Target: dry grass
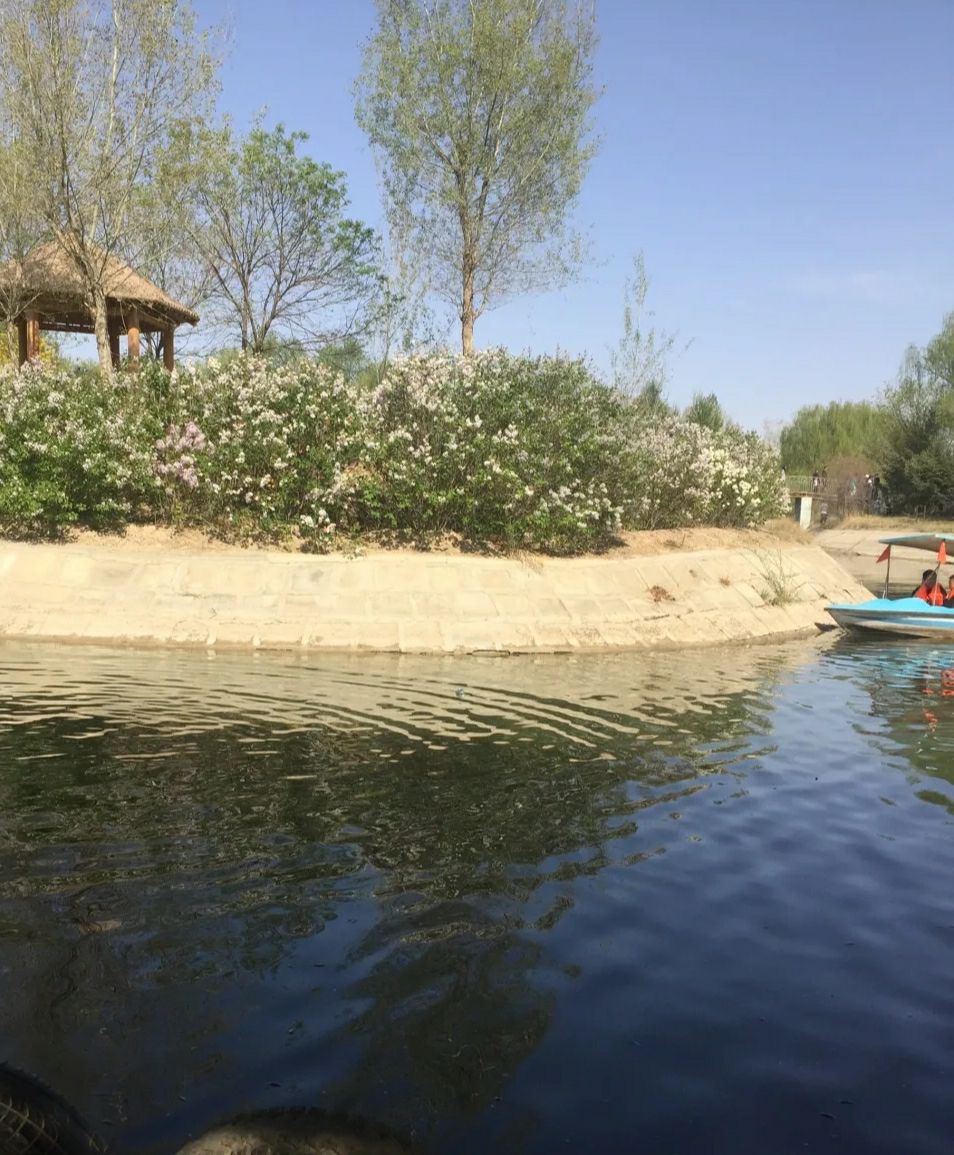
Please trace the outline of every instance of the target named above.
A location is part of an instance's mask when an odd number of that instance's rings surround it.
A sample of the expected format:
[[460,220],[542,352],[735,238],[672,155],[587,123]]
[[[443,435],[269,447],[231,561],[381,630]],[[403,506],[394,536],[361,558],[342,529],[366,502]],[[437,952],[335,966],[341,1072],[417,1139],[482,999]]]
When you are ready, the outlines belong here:
[[761,531],[755,531],[765,537],[773,538],[778,541],[796,544],[813,544],[813,536],[809,531],[803,530],[793,518],[776,518],[767,522]]
[[759,529],[721,528],[699,526],[673,530],[628,531],[621,534],[617,545],[604,552],[602,556],[612,558],[624,557],[653,556],[676,552],[689,552],[713,549],[773,549],[790,545],[808,545],[813,543],[812,535],[801,529],[793,519],[779,518],[771,521]]
[[761,592],[767,605],[778,607],[790,604],[798,600],[799,590],[805,581],[797,581],[792,573],[786,568],[781,550],[778,550],[774,557],[768,554],[760,555],[762,575],[767,585]]
[[658,585],[654,585],[649,590],[649,594],[653,601],[657,603],[666,602],[674,602],[675,598],[668,590]]
[[954,521],[933,521],[921,518],[866,515],[852,515],[843,519],[833,528],[848,530],[906,530],[912,532],[937,532],[954,534]]
[[[703,550],[750,550],[775,552],[791,545],[812,544],[814,538],[791,519],[775,519],[759,529],[736,529],[704,527],[622,533],[616,544],[594,556],[611,559],[685,553]],[[122,533],[104,534],[84,529],[72,530],[67,539],[87,549],[110,551],[126,550],[248,554],[250,550],[300,552],[303,543],[293,535],[282,543],[245,543],[224,541],[196,529],[177,530],[158,525],[129,525]],[[508,551],[488,546],[472,546],[451,534],[427,545],[431,552],[473,554],[509,557],[533,568],[542,567],[547,556],[519,549]],[[354,539],[338,539],[335,551],[346,556],[384,552],[420,552],[412,545],[385,534]]]

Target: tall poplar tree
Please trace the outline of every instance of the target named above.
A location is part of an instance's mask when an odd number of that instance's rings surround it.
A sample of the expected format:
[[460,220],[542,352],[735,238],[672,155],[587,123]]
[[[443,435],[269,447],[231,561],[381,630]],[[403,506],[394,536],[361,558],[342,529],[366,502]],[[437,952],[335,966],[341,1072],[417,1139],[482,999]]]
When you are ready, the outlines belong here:
[[592,62],[596,41],[595,10],[590,0],[377,0],[378,24],[366,46],[362,72],[356,87],[358,120],[379,158],[391,231],[428,271],[430,287],[454,307],[460,319],[462,352],[473,352],[474,324],[484,312],[516,293],[555,287],[569,280],[580,264],[580,245],[568,221],[596,147],[589,118],[597,94],[592,81]]

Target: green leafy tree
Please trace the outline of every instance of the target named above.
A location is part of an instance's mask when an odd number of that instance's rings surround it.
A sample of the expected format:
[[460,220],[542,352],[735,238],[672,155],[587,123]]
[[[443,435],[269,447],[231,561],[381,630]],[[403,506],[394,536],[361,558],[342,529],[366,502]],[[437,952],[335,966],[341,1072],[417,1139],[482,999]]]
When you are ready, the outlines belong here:
[[598,95],[590,81],[596,38],[592,5],[571,6],[564,0],[377,0],[378,24],[365,49],[363,69],[357,85],[357,117],[381,162],[391,231],[429,272],[429,284],[460,316],[462,352],[473,352],[474,324],[484,312],[514,294],[565,284],[580,265],[581,249],[567,222],[596,146],[590,134],[590,111]]
[[881,407],[871,402],[833,402],[825,406],[819,405],[802,407],[780,433],[780,452],[784,467],[790,473],[808,473],[828,467],[832,461],[842,458],[863,459],[873,470],[879,465],[886,415]]
[[218,320],[238,337],[243,350],[266,352],[278,342],[292,342],[304,349],[340,341],[364,328],[381,288],[378,241],[373,229],[345,215],[348,199],[344,174],[298,153],[308,134],[286,131],[282,124],[269,131],[257,124],[245,138],[236,140],[229,125],[205,138],[206,149],[213,159],[201,176],[198,198],[199,214],[195,237],[210,272],[210,298],[218,310]]
[[942,332],[923,349],[913,347],[908,350],[896,386],[885,393],[885,427],[884,474],[892,510],[935,515],[954,511],[954,313],[946,317]]
[[634,406],[640,413],[648,417],[655,416],[671,416],[675,415],[675,410],[667,401],[661,383],[654,380],[649,380],[633,396]]
[[715,432],[721,431],[727,424],[726,416],[715,393],[702,394],[695,393],[690,404],[685,410],[684,417],[688,421],[705,427]]

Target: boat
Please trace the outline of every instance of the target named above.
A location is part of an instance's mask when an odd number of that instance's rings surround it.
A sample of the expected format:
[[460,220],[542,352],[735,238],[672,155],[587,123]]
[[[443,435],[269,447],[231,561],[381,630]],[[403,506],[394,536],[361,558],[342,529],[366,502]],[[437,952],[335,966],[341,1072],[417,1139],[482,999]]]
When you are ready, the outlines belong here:
[[907,548],[932,553],[937,557],[937,569],[947,561],[949,549],[954,554],[954,535],[934,533],[919,533],[880,538],[878,542],[886,547],[878,561],[887,561],[887,568],[882,596],[858,603],[846,603],[829,605],[826,610],[841,628],[862,630],[913,637],[938,638],[948,634],[954,641],[954,608],[931,605],[913,596],[892,599],[888,597],[891,554],[892,548]]

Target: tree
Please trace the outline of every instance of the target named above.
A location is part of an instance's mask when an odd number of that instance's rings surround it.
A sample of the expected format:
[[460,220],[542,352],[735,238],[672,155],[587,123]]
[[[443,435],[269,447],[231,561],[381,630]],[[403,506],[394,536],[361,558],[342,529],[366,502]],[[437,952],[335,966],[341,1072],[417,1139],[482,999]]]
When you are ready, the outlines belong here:
[[649,322],[653,314],[645,308],[650,286],[642,252],[633,257],[633,275],[624,283],[623,332],[616,349],[610,352],[610,367],[613,386],[622,393],[639,399],[650,408],[665,407],[665,384],[668,373],[668,358],[677,340],[677,336],[658,329]]
[[45,227],[77,268],[93,320],[102,371],[111,372],[106,305],[106,270],[111,256],[134,260],[144,189],[152,179],[157,161],[173,132],[185,124],[208,121],[218,67],[206,37],[198,34],[188,0],[2,0],[0,7],[0,113],[5,145],[18,147],[26,167],[27,182]]
[[954,313],[945,318],[942,332],[923,349],[912,347],[907,351],[896,386],[885,392],[884,476],[891,505],[895,511],[931,514],[950,513],[954,506]]
[[[205,132],[196,132],[192,122],[174,128],[163,148],[158,151],[149,182],[138,190],[137,268],[173,299],[198,313],[204,313],[211,293],[212,272],[196,240],[199,215],[199,191],[213,157],[204,147]],[[165,331],[144,335],[147,346],[156,359],[162,359]]]
[[[33,193],[29,181],[29,167],[22,142],[0,140],[0,264],[16,265],[43,236],[43,224],[36,210]],[[31,302],[30,290],[20,280],[7,277],[0,288],[0,327],[4,332],[11,360],[17,356],[17,341],[12,322]]]
[[824,468],[837,458],[864,459],[873,470],[880,457],[885,417],[883,410],[872,402],[832,402],[826,406],[818,405],[800,408],[792,421],[782,429],[779,440],[782,463],[789,473],[807,473]]
[[715,393],[703,394],[697,392],[693,396],[691,403],[684,412],[684,416],[687,421],[706,427],[715,432],[721,431],[726,426],[726,416]]
[[270,131],[257,124],[244,139],[236,140],[229,125],[204,139],[213,160],[199,182],[199,220],[195,238],[211,272],[210,298],[220,309],[220,319],[237,333],[242,348],[260,352],[277,341],[293,341],[303,348],[342,340],[366,326],[370,308],[381,288],[378,239],[371,228],[344,215],[348,200],[344,174],[297,152],[308,136],[301,132],[287,133],[281,124]]
[[389,225],[428,270],[430,287],[458,311],[463,353],[473,352],[474,324],[483,313],[514,294],[565,284],[580,264],[580,247],[567,222],[595,149],[588,118],[597,94],[590,81],[596,38],[593,6],[582,3],[571,13],[566,0],[377,0],[378,26],[365,49],[363,69],[357,84],[357,117],[381,162]]

